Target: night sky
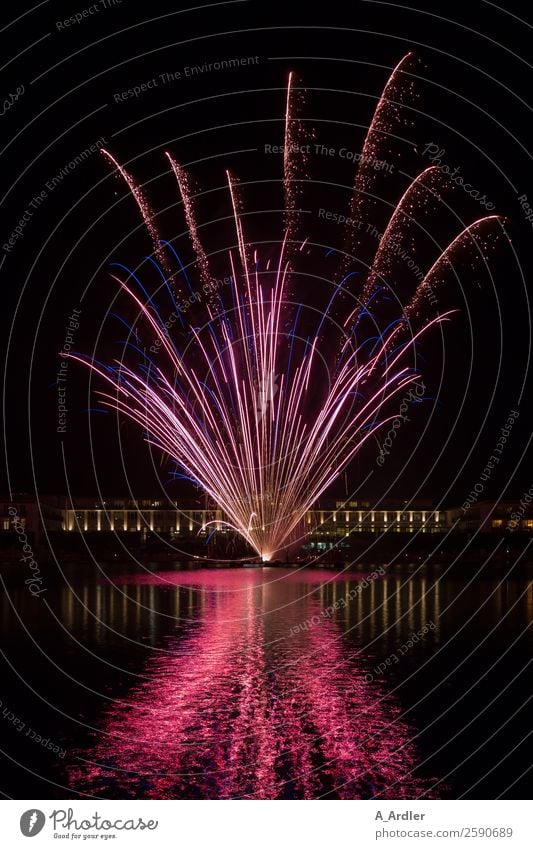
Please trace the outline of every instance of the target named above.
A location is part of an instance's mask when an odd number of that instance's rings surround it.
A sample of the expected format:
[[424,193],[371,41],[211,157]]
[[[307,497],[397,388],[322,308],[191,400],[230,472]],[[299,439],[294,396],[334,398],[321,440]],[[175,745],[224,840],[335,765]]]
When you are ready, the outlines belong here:
[[[418,214],[429,235],[415,255],[424,269],[437,257],[429,241],[443,249],[464,226],[491,212],[504,216],[509,242],[495,226],[483,263],[468,253],[456,263],[439,289],[439,310],[457,309],[451,321],[427,336],[418,349],[426,393],[396,437],[393,451],[380,469],[376,464],[377,443],[371,444],[348,469],[348,491],[405,498],[421,495],[445,506],[463,502],[479,478],[512,411],[518,411],[499,464],[486,483],[486,496],[518,498],[532,484],[529,370],[531,318],[529,299],[533,236],[533,185],[530,148],[531,24],[521,19],[521,4],[473,2],[457,7],[434,1],[417,8],[379,2],[288,3],[226,2],[180,11],[174,3],[97,2],[5,6],[2,15],[2,204],[1,261],[7,476],[2,481],[3,492],[143,494],[195,495],[183,482],[169,482],[169,465],[144,443],[140,430],[100,411],[87,370],[70,361],[65,383],[66,413],[63,432],[58,432],[57,375],[71,315],[78,316],[72,348],[108,361],[120,353],[125,330],[109,313],[129,314],[110,274],[112,261],[135,268],[153,249],[133,199],[97,148],[103,145],[145,186],[163,238],[173,239],[195,275],[181,204],[163,151],[169,150],[187,167],[199,192],[198,217],[218,276],[230,273],[225,258],[235,241],[225,177],[227,167],[241,180],[247,235],[273,257],[282,236],[282,157],[264,149],[282,144],[287,74],[293,70],[306,90],[299,112],[312,144],[303,196],[302,232],[325,248],[308,262],[326,278],[332,269],[328,248],[342,249],[343,231],[333,220],[322,221],[318,209],[348,215],[355,167],[339,150],[360,151],[378,99],[392,69],[409,50],[419,58],[409,69],[413,92],[406,120],[386,142],[395,174],[377,181],[376,224],[382,223],[413,177],[431,163],[427,151],[440,150],[440,162],[480,193],[477,200],[454,182],[445,192],[446,212],[425,209]],[[302,301],[319,306],[321,295],[304,279]],[[233,58],[243,60],[238,68],[208,68]],[[409,287],[409,279],[399,271],[398,287]],[[148,272],[143,279],[149,289],[157,281]],[[345,494],[344,479],[330,494]],[[92,147],[75,168],[68,164]]]

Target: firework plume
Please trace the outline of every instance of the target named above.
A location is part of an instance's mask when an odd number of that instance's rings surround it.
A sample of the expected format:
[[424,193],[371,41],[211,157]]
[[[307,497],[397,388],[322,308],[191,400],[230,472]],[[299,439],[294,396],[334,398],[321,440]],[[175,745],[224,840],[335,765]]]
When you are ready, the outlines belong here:
[[[440,176],[438,168],[427,168],[416,177],[400,198],[379,240],[365,278],[358,277],[355,292],[343,252],[335,282],[312,329],[304,320],[293,298],[294,272],[305,241],[298,236],[299,216],[296,207],[301,184],[300,125],[291,108],[299,102],[291,74],[286,97],[284,162],[285,234],[272,268],[262,262],[244,234],[243,206],[236,178],[226,173],[236,233],[235,249],[229,251],[230,283],[221,290],[210,267],[210,259],[201,242],[188,174],[170,153],[166,153],[178,187],[200,277],[205,292],[202,321],[196,312],[194,321],[176,306],[177,284],[167,280],[168,254],[180,260],[171,243],[160,240],[150,209],[132,178],[107,154],[133,193],[154,244],[154,259],[165,282],[166,295],[176,307],[180,325],[179,336],[170,332],[154,302],[132,272],[124,279],[115,278],[136,309],[135,337],[142,325],[157,345],[157,361],[147,355],[130,365],[122,359],[108,365],[74,354],[113,388],[101,393],[102,401],[145,429],[146,439],[175,461],[182,474],[194,481],[223,510],[226,525],[239,533],[265,562],[277,557],[301,537],[303,515],[366,444],[397,414],[393,400],[420,377],[413,365],[415,345],[431,326],[447,320],[449,313],[423,318],[418,328],[412,324],[421,314],[424,298],[435,292],[455,254],[473,244],[478,251],[496,215],[480,220],[463,230],[433,262],[393,321],[377,331],[374,315],[386,277],[391,274],[398,248],[419,203],[436,192]],[[405,76],[410,54],[396,66],[379,101],[362,149],[351,208],[352,215],[362,216],[377,171],[371,167],[400,117],[411,78]],[[365,334],[362,327],[371,317],[372,331]]]

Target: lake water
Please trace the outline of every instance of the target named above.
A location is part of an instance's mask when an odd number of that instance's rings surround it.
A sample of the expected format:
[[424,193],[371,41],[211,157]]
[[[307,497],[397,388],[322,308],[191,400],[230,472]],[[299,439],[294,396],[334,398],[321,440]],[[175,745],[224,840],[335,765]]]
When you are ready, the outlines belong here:
[[36,599],[12,577],[6,584],[0,625],[2,642],[1,732],[3,765],[1,791],[16,798],[74,798],[80,794],[106,798],[531,798],[531,732],[533,587],[527,577],[481,576],[446,575],[444,567],[428,574],[414,568],[395,571],[377,565],[341,572],[331,569],[175,569],[155,564],[133,575],[129,566],[69,567],[61,578],[49,576],[46,592]]

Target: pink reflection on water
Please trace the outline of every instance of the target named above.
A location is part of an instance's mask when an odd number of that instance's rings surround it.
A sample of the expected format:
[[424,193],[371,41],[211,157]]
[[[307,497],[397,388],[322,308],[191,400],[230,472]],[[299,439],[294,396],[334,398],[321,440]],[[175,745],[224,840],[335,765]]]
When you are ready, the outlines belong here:
[[[308,594],[313,585],[335,577],[328,570],[293,574],[253,569],[173,573],[122,579],[123,584],[154,582],[165,592],[173,592],[173,585],[196,586],[205,590],[203,608],[195,625],[186,634],[169,637],[165,651],[154,654],[143,672],[150,679],[132,688],[126,700],[115,702],[102,718],[101,731],[91,750],[80,752],[68,769],[71,787],[98,795],[149,798],[313,798],[328,795],[339,798],[416,798],[426,792],[430,784],[410,776],[417,760],[412,728],[399,718],[400,706],[375,684],[367,684],[356,660],[350,656],[339,630],[330,619],[322,617],[316,598]],[[315,615],[321,621],[310,629],[291,633],[291,627]]]
[[219,568],[177,571],[147,571],[142,574],[126,575],[113,579],[118,583],[125,585],[158,585],[181,586],[239,591],[243,591],[252,586],[282,583],[297,583],[301,585],[318,585],[349,580],[354,581],[368,579],[370,574],[376,575],[375,580],[379,580],[380,576],[377,571],[373,572],[371,568],[366,571],[354,571],[300,567],[293,568],[271,567],[258,567]]

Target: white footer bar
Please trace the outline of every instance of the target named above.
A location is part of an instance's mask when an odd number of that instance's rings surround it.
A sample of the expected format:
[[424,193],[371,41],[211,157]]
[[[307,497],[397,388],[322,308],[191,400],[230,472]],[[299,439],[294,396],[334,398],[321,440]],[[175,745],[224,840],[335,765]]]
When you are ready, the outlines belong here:
[[128,847],[165,847],[254,849],[365,849],[369,847],[423,849],[442,847],[500,847],[504,849],[533,849],[533,834],[529,818],[531,803],[524,801],[347,801],[314,800],[310,801],[265,801],[231,800],[209,801],[181,800],[148,801],[142,800],[114,801],[106,800],[57,801],[35,800],[15,801],[5,800],[0,808],[2,825],[1,842],[5,847],[31,846],[35,848],[76,844],[80,845]]

